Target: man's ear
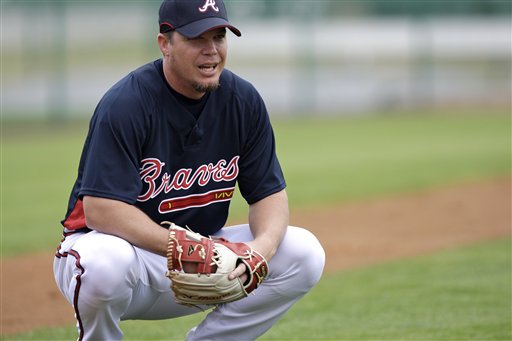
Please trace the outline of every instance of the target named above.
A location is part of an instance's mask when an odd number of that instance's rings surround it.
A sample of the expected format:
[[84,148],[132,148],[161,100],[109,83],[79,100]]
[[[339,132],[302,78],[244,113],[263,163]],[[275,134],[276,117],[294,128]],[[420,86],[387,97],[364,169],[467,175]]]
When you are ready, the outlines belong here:
[[169,39],[164,35],[165,34],[159,33],[157,37],[157,42],[160,49],[160,50],[164,56],[169,56],[170,52],[170,43]]

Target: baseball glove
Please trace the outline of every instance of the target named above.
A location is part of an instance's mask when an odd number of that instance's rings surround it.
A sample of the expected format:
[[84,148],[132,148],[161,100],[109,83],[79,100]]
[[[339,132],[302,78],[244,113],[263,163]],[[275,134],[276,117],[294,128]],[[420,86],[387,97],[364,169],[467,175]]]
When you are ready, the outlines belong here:
[[[166,276],[171,279],[171,287],[175,295],[176,302],[189,306],[214,305],[235,301],[245,297],[259,286],[268,273],[268,264],[264,257],[244,243],[233,243],[221,238],[215,239],[210,237],[208,238],[196,233],[178,226],[170,222],[161,222],[169,226],[169,237],[167,254],[168,264],[168,270]],[[246,265],[247,279],[243,284],[239,277],[229,281],[228,276],[237,266],[241,261]]]

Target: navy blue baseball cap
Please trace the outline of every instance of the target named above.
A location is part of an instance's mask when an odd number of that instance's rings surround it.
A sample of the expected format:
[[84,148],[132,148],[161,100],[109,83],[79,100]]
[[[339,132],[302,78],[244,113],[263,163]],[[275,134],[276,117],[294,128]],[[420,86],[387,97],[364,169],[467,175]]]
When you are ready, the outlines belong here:
[[230,24],[228,20],[227,13],[223,0],[164,0],[160,7],[159,16],[160,33],[164,33],[174,30],[188,38],[194,38],[199,36],[205,32],[218,28],[225,27],[230,29],[236,36],[241,36],[241,32],[235,27]]

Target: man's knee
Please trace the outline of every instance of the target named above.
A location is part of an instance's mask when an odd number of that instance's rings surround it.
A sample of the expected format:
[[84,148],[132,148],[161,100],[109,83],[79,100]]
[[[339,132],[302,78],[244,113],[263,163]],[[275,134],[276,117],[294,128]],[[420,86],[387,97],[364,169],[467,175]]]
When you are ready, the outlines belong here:
[[274,262],[278,264],[273,264],[278,272],[281,272],[281,277],[294,283],[293,290],[302,293],[308,292],[320,279],[325,265],[325,253],[323,248],[318,240],[312,233],[305,229],[296,227],[289,227],[286,235],[280,247],[279,255]]
[[325,264],[325,251],[316,237],[308,230],[300,228],[294,228],[299,230],[300,232],[302,242],[299,250],[301,271],[307,274],[304,278],[304,284],[309,290],[320,280]]
[[132,245],[117,237],[98,234],[78,242],[75,246],[82,270],[80,277],[81,287],[82,292],[88,292],[83,296],[99,301],[108,301],[117,299],[127,295],[127,290],[134,287],[136,283],[138,270],[135,251]]

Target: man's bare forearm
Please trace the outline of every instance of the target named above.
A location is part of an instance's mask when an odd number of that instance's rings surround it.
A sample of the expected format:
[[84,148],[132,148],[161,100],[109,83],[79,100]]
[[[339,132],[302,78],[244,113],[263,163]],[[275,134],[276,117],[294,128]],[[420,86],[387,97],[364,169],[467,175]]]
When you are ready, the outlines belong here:
[[146,214],[134,206],[120,201],[89,196],[85,196],[83,200],[84,204],[84,210],[87,226],[92,229],[100,232],[117,236],[126,240],[134,245],[147,250],[164,256],[166,255],[168,234],[167,230],[161,227],[150,219]]
[[251,231],[254,236],[254,240],[248,244],[258,251],[268,260],[272,258],[280,244],[283,238],[289,223],[289,219],[288,198],[285,189],[259,201],[251,205],[249,211],[249,223]]

